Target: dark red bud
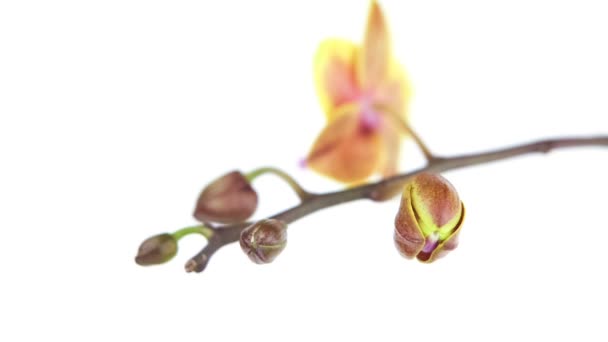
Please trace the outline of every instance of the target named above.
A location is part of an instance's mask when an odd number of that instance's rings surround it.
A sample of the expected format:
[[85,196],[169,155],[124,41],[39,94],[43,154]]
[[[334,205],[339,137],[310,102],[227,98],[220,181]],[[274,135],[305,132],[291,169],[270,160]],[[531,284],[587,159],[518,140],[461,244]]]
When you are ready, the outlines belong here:
[[237,171],[233,171],[217,179],[208,185],[201,193],[198,199],[194,213],[194,217],[201,222],[210,221],[224,223],[232,223],[243,222],[253,215],[257,207],[258,198],[257,194],[248,181],[246,177]]

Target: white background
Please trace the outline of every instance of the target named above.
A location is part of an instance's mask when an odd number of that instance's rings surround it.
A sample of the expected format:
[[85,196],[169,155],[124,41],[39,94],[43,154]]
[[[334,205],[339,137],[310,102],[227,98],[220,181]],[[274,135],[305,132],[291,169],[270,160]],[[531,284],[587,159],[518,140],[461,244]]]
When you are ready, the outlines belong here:
[[[227,171],[273,165],[287,170],[313,191],[337,190],[339,186],[296,166],[325,122],[313,90],[312,59],[318,42],[330,36],[361,39],[368,1],[4,1],[0,3],[0,258],[0,341],[62,340],[67,341],[159,341],[412,340],[491,340],[552,339],[605,341],[608,300],[606,273],[608,226],[606,219],[608,151],[597,148],[561,151],[544,156],[532,156],[446,173],[469,209],[458,250],[430,266],[402,259],[392,246],[393,221],[399,201],[378,204],[359,202],[323,211],[291,224],[287,249],[272,265],[252,265],[235,244],[218,251],[203,274],[185,274],[182,264],[205,243],[199,237],[186,238],[176,259],[165,266],[141,268],[132,261],[138,245],[147,236],[193,224],[191,213],[197,195],[205,183]],[[412,111],[413,124],[435,152],[447,155],[484,150],[550,136],[608,134],[608,23],[603,1],[386,1],[382,1],[392,28],[397,55],[409,71],[416,90]],[[259,219],[297,203],[294,195],[271,177],[262,177],[255,185],[261,196]],[[420,154],[407,142],[402,165],[407,170],[422,165]]]

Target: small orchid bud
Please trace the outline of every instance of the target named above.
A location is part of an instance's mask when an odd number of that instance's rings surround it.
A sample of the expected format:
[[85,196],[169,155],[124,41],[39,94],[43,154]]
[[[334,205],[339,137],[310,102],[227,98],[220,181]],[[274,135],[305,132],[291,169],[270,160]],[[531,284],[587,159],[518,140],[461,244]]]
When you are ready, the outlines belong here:
[[283,221],[272,219],[265,219],[254,224],[246,228],[241,232],[240,239],[240,244],[242,249],[253,262],[259,264],[270,263],[279,255],[286,246],[287,232],[287,225]]
[[138,264],[142,266],[155,265],[164,263],[172,259],[176,255],[178,247],[177,242],[173,235],[166,233],[147,238],[140,246],[135,261]]
[[208,185],[201,193],[198,199],[194,213],[194,217],[201,222],[210,221],[225,223],[235,223],[244,221],[253,215],[257,207],[258,198],[256,193],[245,176],[241,173],[237,171],[233,171],[217,179]]
[[444,178],[437,174],[423,173],[415,176],[405,185],[399,210],[395,220],[395,233],[394,238],[398,250],[406,259],[415,257],[419,260],[425,262],[431,262],[457,247],[457,236],[462,225],[465,212],[464,207],[454,187]]

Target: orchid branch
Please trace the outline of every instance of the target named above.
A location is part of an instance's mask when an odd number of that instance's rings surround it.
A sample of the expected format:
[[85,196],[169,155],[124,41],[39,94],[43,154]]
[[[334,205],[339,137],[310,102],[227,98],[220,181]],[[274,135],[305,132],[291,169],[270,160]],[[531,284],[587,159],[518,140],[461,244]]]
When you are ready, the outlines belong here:
[[[391,198],[400,193],[403,186],[411,177],[426,172],[436,173],[456,169],[488,163],[533,153],[547,153],[553,150],[576,147],[587,147],[591,146],[608,147],[608,135],[591,137],[567,138],[557,138],[544,140],[483,152],[450,157],[434,158],[429,159],[426,166],[419,169],[374,182],[339,191],[322,194],[311,194],[302,190],[307,195],[300,204],[268,218],[282,221],[288,224],[317,211],[344,203],[364,199],[379,201]],[[187,262],[185,268],[187,272],[200,272],[204,270],[213,254],[225,245],[238,241],[243,230],[251,225],[250,221],[220,226],[206,225],[208,242],[204,248]]]

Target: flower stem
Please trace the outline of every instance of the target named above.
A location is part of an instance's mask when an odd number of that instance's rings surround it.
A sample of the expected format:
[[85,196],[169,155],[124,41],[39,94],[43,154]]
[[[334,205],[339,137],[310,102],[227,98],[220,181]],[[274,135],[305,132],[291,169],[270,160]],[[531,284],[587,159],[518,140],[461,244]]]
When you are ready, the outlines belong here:
[[180,229],[171,234],[175,239],[179,241],[181,238],[187,235],[194,234],[199,234],[204,236],[208,240],[213,236],[214,232],[214,230],[203,225],[199,225],[195,226],[191,226]]
[[[303,200],[300,204],[270,217],[289,223],[319,210],[352,201],[363,199],[373,199],[374,192],[383,189],[402,186],[410,177],[423,172],[440,172],[482,164],[532,153],[546,153],[555,149],[574,147],[595,146],[608,147],[608,136],[580,138],[571,138],[551,139],[528,143],[481,153],[475,153],[458,156],[430,159],[425,167],[406,173],[401,174],[376,182],[350,188],[346,190],[322,194],[316,194]],[[186,265],[186,272],[200,272],[204,270],[210,258],[217,250],[226,245],[239,240],[241,231],[252,223],[243,222],[233,225],[207,228],[213,232],[209,237],[207,245],[196,255],[189,260]]]
[[427,161],[428,162],[437,161],[442,159],[442,158],[435,156],[424,142],[408,123],[404,120],[403,116],[396,113],[385,107],[382,106],[377,108],[388,114],[387,118],[396,123],[397,128],[398,126],[403,134],[409,135],[413,139],[415,143],[420,149]]
[[250,172],[245,175],[248,181],[252,181],[256,178],[264,174],[273,174],[280,178],[288,184],[297,195],[303,202],[314,195],[304,189],[295,179],[285,172],[279,169],[272,167],[263,167],[254,170]]
[[433,154],[428,147],[410,125],[400,118],[396,118],[403,132],[411,137],[419,148],[428,162],[435,161],[441,159]]

